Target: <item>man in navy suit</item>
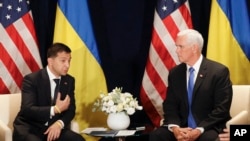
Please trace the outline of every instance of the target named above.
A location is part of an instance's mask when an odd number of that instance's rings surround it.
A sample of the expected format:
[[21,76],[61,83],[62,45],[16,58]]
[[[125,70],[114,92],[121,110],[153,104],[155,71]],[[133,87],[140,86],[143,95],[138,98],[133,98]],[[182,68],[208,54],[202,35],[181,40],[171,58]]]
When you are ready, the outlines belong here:
[[[67,74],[70,66],[71,56],[71,52],[70,48],[65,45],[61,43],[55,43],[48,49],[47,56],[47,60],[48,64],[47,67],[36,72],[26,75],[23,80],[22,87],[22,97],[21,108],[14,122],[13,141],[67,141],[71,140],[78,141],[84,141],[84,138],[80,135],[70,130],[69,126],[71,122],[75,115],[75,108],[76,110],[74,94],[75,85],[75,81],[73,77]],[[58,79],[58,88],[54,79]],[[55,93],[55,89],[57,90]]]
[[[150,141],[213,141],[217,139],[219,133],[223,132],[226,123],[231,117],[229,112],[232,99],[232,85],[228,68],[220,63],[207,59],[201,54],[204,41],[200,33],[192,29],[188,29],[182,31],[177,34],[176,43],[176,53],[181,63],[172,69],[170,70],[168,78],[168,87],[166,100],[163,102],[164,118],[163,125],[150,134]],[[192,78],[194,86],[192,92],[188,90],[191,72],[188,71],[192,66]],[[187,95],[191,92],[191,96]]]

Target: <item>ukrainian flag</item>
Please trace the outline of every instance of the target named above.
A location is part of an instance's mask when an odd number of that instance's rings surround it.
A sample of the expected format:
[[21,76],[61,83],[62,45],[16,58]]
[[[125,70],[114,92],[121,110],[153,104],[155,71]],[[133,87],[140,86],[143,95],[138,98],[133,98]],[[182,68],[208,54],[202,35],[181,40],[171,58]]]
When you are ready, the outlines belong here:
[[[91,23],[87,0],[58,0],[56,15],[54,37],[54,42],[59,42],[63,43],[67,45],[71,48],[72,52],[72,58],[69,73],[70,74],[75,77],[76,81],[75,87],[76,109],[76,114],[75,119],[78,123],[80,127],[80,130],[90,127],[101,126],[106,127],[106,115],[102,112],[92,112],[93,104],[101,92],[107,92],[106,80],[102,69],[100,63],[100,58],[98,54],[97,45],[94,36]],[[83,135],[87,141],[94,140],[98,139],[93,137]]]
[[249,63],[250,57],[250,17],[249,10],[247,6],[247,0],[213,0],[212,5],[210,18],[209,33],[207,51],[207,57],[211,59],[219,62],[229,67],[231,80],[232,80],[233,84],[250,84],[250,61]]

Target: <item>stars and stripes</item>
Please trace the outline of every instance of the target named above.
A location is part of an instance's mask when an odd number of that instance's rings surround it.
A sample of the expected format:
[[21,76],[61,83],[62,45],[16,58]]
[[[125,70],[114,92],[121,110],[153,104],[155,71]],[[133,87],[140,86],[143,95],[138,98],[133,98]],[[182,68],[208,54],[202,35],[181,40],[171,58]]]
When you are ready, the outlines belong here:
[[155,12],[154,19],[154,24],[152,34],[152,38],[150,47],[149,54],[146,66],[142,83],[141,91],[140,95],[142,104],[146,112],[154,125],[155,126],[159,126],[160,122],[163,117],[163,113],[162,104],[166,96],[167,89],[168,83],[167,81],[169,70],[175,66],[179,63],[177,56],[175,52],[175,39],[178,32],[183,29],[192,28],[191,14],[190,13],[189,4],[187,0],[158,0]]
[[27,74],[42,68],[40,56],[38,49],[36,36],[33,21],[31,12],[29,8],[29,0],[1,0],[0,3],[0,47],[0,90],[0,94],[13,93],[20,91],[21,83],[23,76]]

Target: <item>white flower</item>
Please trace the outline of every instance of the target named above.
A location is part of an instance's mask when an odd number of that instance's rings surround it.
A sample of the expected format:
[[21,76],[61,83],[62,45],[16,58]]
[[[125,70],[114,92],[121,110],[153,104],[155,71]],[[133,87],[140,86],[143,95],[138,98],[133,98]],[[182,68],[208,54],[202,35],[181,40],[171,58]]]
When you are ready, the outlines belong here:
[[123,111],[129,115],[130,115],[134,114],[136,110],[142,110],[143,108],[143,107],[139,105],[137,100],[135,98],[134,99],[132,94],[128,92],[122,93],[122,88],[117,88],[116,86],[116,88],[112,90],[113,91],[107,94],[101,93],[100,95],[100,99],[97,100],[94,104],[93,112],[94,110],[95,112],[98,108],[102,111],[109,114],[110,113],[114,113],[121,112]]
[[123,111],[123,107],[124,107],[122,103],[118,103],[117,108],[117,112],[119,112]]
[[126,110],[127,114],[130,115],[131,115],[135,113],[135,109],[131,107],[128,107]]

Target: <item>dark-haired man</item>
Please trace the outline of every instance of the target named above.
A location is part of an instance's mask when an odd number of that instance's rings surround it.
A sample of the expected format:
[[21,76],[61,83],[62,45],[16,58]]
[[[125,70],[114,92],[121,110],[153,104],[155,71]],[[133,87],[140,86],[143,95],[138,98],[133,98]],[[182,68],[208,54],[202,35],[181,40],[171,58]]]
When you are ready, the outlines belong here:
[[71,56],[71,51],[69,47],[61,43],[55,43],[48,49],[47,56],[47,60],[48,64],[47,67],[36,72],[34,72],[25,76],[22,83],[22,91],[21,89],[22,97],[21,108],[14,122],[13,141],[67,141],[71,140],[78,141],[84,141],[84,138],[80,135],[70,130],[69,126],[71,122],[75,115],[75,108],[76,110],[74,94],[75,85],[75,81],[73,77],[67,74],[70,66]]

